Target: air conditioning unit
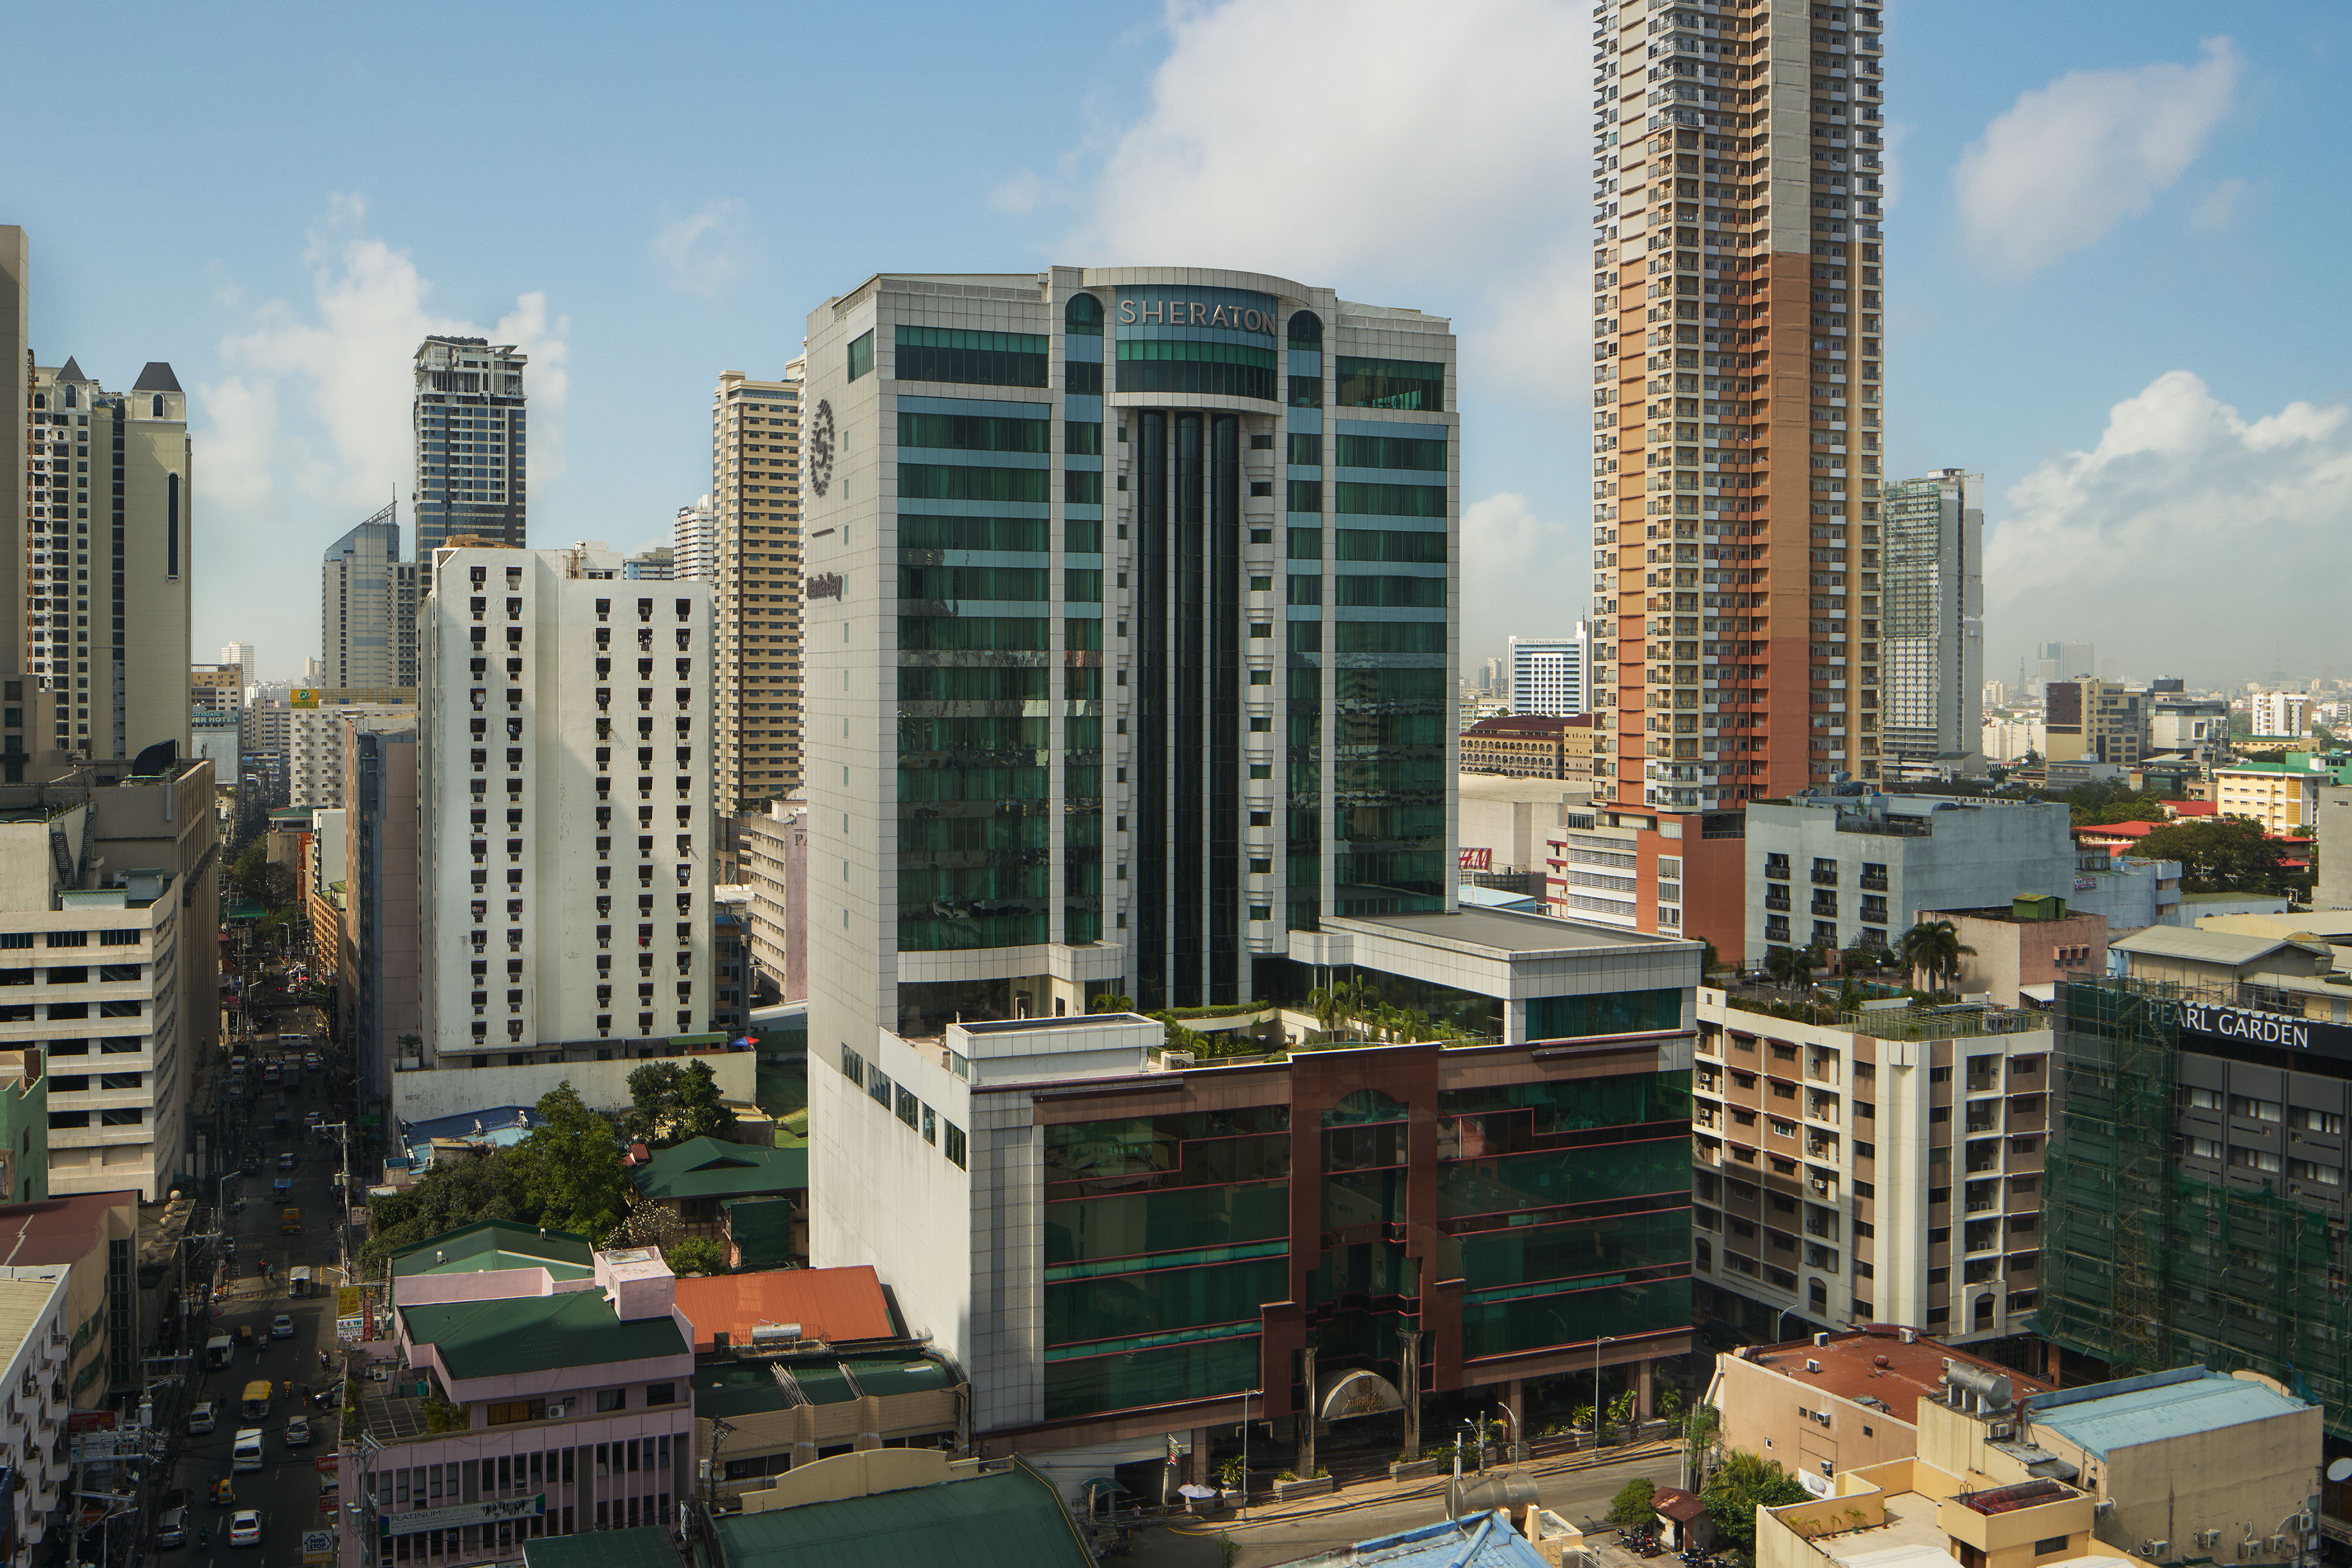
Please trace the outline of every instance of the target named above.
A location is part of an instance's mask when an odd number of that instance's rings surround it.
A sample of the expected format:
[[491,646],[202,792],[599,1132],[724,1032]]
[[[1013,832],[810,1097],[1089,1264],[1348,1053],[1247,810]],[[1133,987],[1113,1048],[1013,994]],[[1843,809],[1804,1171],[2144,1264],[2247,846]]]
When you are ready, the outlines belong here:
[[1822,1370],[1820,1361],[1809,1358],[1805,1364],[1805,1370],[1810,1374],[1819,1374]]
[[1990,1433],[1991,1440],[1998,1442],[2011,1440],[2014,1435],[2014,1427],[2011,1424],[2002,1423],[1990,1426]]
[[549,1404],[546,1407],[546,1417],[550,1419],[562,1419],[569,1416],[569,1401],[556,1401]]
[[2150,1560],[2161,1559],[2170,1554],[2170,1542],[2165,1540],[2143,1542],[2140,1555]]
[[2292,1551],[2294,1544],[2294,1537],[2285,1534],[2277,1534],[2269,1537],[2267,1541],[2268,1549],[2273,1555],[2283,1555]]
[[2219,1543],[2221,1533],[2220,1529],[2209,1529],[2197,1532],[2196,1539],[2199,1548],[2209,1551]]
[[1817,1423],[1824,1427],[1830,1426],[1832,1422],[1832,1416],[1831,1412],[1825,1410],[1814,1413],[1813,1417]]

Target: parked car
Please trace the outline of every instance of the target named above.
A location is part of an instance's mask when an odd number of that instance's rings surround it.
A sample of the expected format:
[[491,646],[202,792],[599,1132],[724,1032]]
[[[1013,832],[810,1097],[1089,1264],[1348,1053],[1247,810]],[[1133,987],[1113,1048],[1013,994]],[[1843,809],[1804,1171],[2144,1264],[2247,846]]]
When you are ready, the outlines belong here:
[[284,1443],[290,1448],[305,1447],[312,1441],[313,1434],[306,1417],[297,1416],[289,1420],[284,1436]]
[[274,1339],[283,1339],[294,1337],[297,1330],[290,1315],[279,1314],[273,1319],[270,1329],[270,1337]]
[[159,1521],[156,1543],[159,1548],[174,1548],[185,1546],[188,1537],[188,1510],[184,1506],[164,1511]]
[[208,1434],[216,1430],[217,1405],[214,1400],[204,1400],[194,1406],[187,1416],[187,1431],[192,1434]]
[[237,1511],[231,1518],[229,1531],[229,1543],[233,1546],[258,1546],[262,1538],[262,1523],[260,1512],[253,1510]]

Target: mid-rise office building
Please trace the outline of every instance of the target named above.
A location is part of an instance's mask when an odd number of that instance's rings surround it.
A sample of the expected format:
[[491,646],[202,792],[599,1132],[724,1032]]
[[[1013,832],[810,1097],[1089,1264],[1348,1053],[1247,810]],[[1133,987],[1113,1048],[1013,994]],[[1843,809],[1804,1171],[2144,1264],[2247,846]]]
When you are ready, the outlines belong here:
[[1834,1026],[1781,1019],[1724,991],[1702,988],[1693,1090],[1695,1306],[1696,1311],[1768,1342],[1877,1322],[1909,1323],[1958,1344],[2011,1342],[1988,1354],[2019,1358],[2032,1353],[2054,1039],[2047,1015],[1989,1007],[1916,1009],[1849,1014]]
[[[1656,11],[1628,0],[1596,11],[1593,382],[1595,692],[1611,719],[1596,740],[1596,837],[1633,862],[1637,927],[1737,941],[1738,810],[1748,801],[1881,772],[1877,733],[1859,698],[1881,685],[1885,263],[1880,229],[1884,150],[1881,9],[1867,5],[1825,11],[1799,0]],[[1769,56],[1769,73],[1739,62]]]
[[[801,461],[803,361],[795,360],[780,381],[755,381],[736,371],[723,372],[714,393],[712,413],[711,572],[715,655],[715,797],[723,810],[738,814],[797,790],[802,776],[803,672]],[[822,431],[829,461],[835,433]]]
[[1574,716],[1591,713],[1594,702],[1591,677],[1591,633],[1589,622],[1579,622],[1570,637],[1551,639],[1507,637],[1510,712],[1516,716]]
[[30,441],[47,455],[29,469],[21,611],[28,665],[50,693],[53,747],[87,759],[127,758],[157,742],[173,741],[184,756],[191,746],[184,674],[189,667],[194,496],[185,398],[168,363],[147,364],[129,393],[109,393],[69,357],[62,367],[31,367],[27,392]]
[[2151,754],[2174,753],[2208,767],[2226,758],[2230,743],[2230,705],[2227,697],[2189,695],[2181,679],[2172,678],[2151,681],[2149,690],[2149,747]]
[[2105,764],[2126,769],[2136,767],[2148,751],[2148,695],[2109,680],[2053,680],[2044,690],[2048,761]]
[[623,576],[626,580],[671,580],[678,577],[674,549],[668,546],[661,546],[627,557],[624,562]]
[[413,687],[416,685],[415,623],[418,566],[401,559],[401,536],[394,502],[357,525],[327,549],[322,564],[322,684],[330,688]]
[[1864,720],[1877,702],[1883,756],[1908,762],[1968,765],[1978,752],[1982,721],[1982,476],[1948,468],[1929,476],[1891,484],[1885,488],[1882,577],[1883,641],[1880,691],[1859,693]]
[[413,432],[415,458],[411,508],[416,532],[419,594],[429,590],[436,554],[445,544],[460,539],[520,548],[527,542],[526,356],[511,345],[493,345],[482,339],[433,335],[418,345],[414,361]]
[[300,688],[291,693],[286,752],[287,806],[300,809],[340,809],[345,804],[346,731],[351,728],[413,729],[416,719],[415,693],[413,687],[347,690]]
[[1590,778],[1592,721],[1590,714],[1568,717],[1515,716],[1477,720],[1459,736],[1459,768],[1464,774],[1482,774],[1554,780],[1582,779]]
[[2322,793],[2345,782],[2344,772],[2352,771],[2352,759],[2334,758],[2323,754],[2288,750],[2273,759],[2242,760],[2215,768],[2212,774],[2212,797],[2218,815],[2252,819],[2273,836],[2294,836],[2311,832],[2321,819]]
[[2004,907],[2020,893],[2046,894],[2075,885],[2077,859],[2065,805],[2035,801],[1808,790],[1784,801],[1751,805],[1745,836],[1747,903],[1744,952],[1748,963],[1759,963],[1772,947],[1892,948],[1923,911]]
[[2250,734],[2254,737],[2300,738],[2308,733],[2312,699],[2307,694],[2282,691],[2263,691],[2253,694],[2250,705]]
[[419,794],[421,1029],[415,1079],[394,1073],[395,1109],[415,1116],[442,1090],[435,1070],[496,1064],[541,1070],[499,1103],[528,1103],[568,1075],[594,1105],[590,1075],[564,1065],[668,1053],[671,1037],[702,1034],[710,1012],[709,618],[707,586],[626,582],[618,554],[595,544],[546,552],[462,547],[441,551],[420,619]]
[[692,505],[679,507],[673,526],[672,549],[675,574],[677,578],[716,581],[716,509],[713,497],[707,493]]

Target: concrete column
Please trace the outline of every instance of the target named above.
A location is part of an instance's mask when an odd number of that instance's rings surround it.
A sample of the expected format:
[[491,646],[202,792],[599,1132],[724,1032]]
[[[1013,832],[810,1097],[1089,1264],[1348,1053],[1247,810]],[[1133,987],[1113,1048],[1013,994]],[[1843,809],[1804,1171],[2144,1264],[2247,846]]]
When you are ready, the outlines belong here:
[[1297,1444],[1297,1472],[1302,1479],[1312,1478],[1316,1472],[1316,1441],[1319,1406],[1319,1391],[1317,1381],[1317,1347],[1309,1345],[1302,1350],[1303,1375],[1306,1400],[1305,1408],[1294,1417],[1298,1437]]
[[1646,1358],[1638,1364],[1636,1383],[1636,1420],[1646,1421],[1654,1416],[1654,1363]]
[[1509,1415],[1510,1435],[1513,1445],[1512,1458],[1514,1462],[1524,1462],[1527,1437],[1524,1421],[1524,1385],[1522,1379],[1513,1378],[1506,1385],[1503,1403]]
[[1403,1430],[1402,1455],[1408,1458],[1416,1458],[1422,1444],[1422,1396],[1419,1378],[1422,1333],[1411,1332],[1405,1335],[1402,1360]]
[[1192,1436],[1192,1449],[1189,1462],[1189,1477],[1192,1484],[1206,1486],[1213,1485],[1210,1459],[1213,1429],[1206,1426],[1193,1428]]

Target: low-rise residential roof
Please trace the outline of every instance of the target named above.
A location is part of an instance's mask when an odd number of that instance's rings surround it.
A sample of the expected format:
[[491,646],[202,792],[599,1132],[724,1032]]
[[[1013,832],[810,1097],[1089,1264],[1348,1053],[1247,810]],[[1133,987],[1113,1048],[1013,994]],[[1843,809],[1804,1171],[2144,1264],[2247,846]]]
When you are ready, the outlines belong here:
[[2053,1430],[2090,1454],[2106,1460],[2113,1450],[2256,1422],[2312,1408],[2261,1382],[2222,1375],[2198,1365],[2035,1397],[2027,1412],[2035,1427]]
[[1018,1461],[1008,1470],[866,1496],[715,1518],[720,1560],[729,1568],[798,1568],[819,1563],[829,1568],[902,1568],[908,1563],[953,1563],[960,1568],[1092,1568],[1092,1559],[1051,1482]]
[[527,1568],[678,1568],[678,1554],[666,1530],[655,1526],[632,1529],[583,1531],[572,1535],[540,1537],[523,1542],[523,1560]]
[[433,1345],[451,1380],[639,1361],[688,1354],[690,1348],[668,1315],[622,1321],[601,1291],[581,1291],[556,1294],[402,1308],[409,1340]]
[[714,1350],[716,1333],[724,1332],[734,1347],[751,1345],[754,1330],[762,1324],[799,1323],[803,1338],[835,1344],[894,1338],[897,1333],[878,1276],[870,1265],[833,1268],[778,1270],[678,1279],[675,1287],[675,1304],[692,1325],[697,1353]]
[[946,1391],[958,1385],[954,1371],[934,1355],[905,1357],[790,1357],[773,1361],[751,1360],[716,1362],[698,1367],[693,1377],[695,1413],[699,1416],[732,1419],[743,1415],[779,1410],[802,1404],[823,1406],[850,1403],[863,1396],[883,1396]]
[[102,1235],[107,1214],[111,1210],[128,1210],[121,1217],[129,1221],[135,1215],[140,1196],[134,1191],[72,1195],[0,1207],[0,1266],[78,1262],[89,1254]]
[[2332,951],[2324,941],[2281,938],[2224,931],[2158,925],[2147,927],[2110,945],[2113,949],[2130,955],[2242,966],[2292,946],[2332,959]]
[[779,1149],[731,1143],[706,1136],[691,1139],[654,1155],[647,1163],[630,1174],[642,1195],[652,1199],[730,1197],[806,1189],[808,1158],[805,1145]]
[[793,1261],[793,1233],[794,1208],[792,1200],[783,1196],[758,1195],[722,1200],[728,1234],[739,1252],[735,1267],[752,1270],[782,1268]]
[[1705,1503],[1695,1494],[1679,1489],[1661,1487],[1654,1490],[1652,1499],[1652,1511],[1660,1516],[1687,1524],[1706,1514]]
[[1896,1421],[1915,1425],[1919,1400],[1937,1398],[1947,1360],[2010,1377],[2018,1396],[2048,1390],[2048,1384],[1920,1334],[1906,1343],[1898,1329],[1888,1325],[1830,1335],[1826,1345],[1806,1341],[1751,1349],[1734,1357],[1770,1369],[1787,1379],[1850,1401],[1875,1400]]
[[395,1250],[389,1258],[394,1277],[431,1274],[460,1274],[499,1270],[545,1268],[556,1281],[587,1278],[593,1273],[593,1247],[587,1238],[501,1219],[480,1221]]

